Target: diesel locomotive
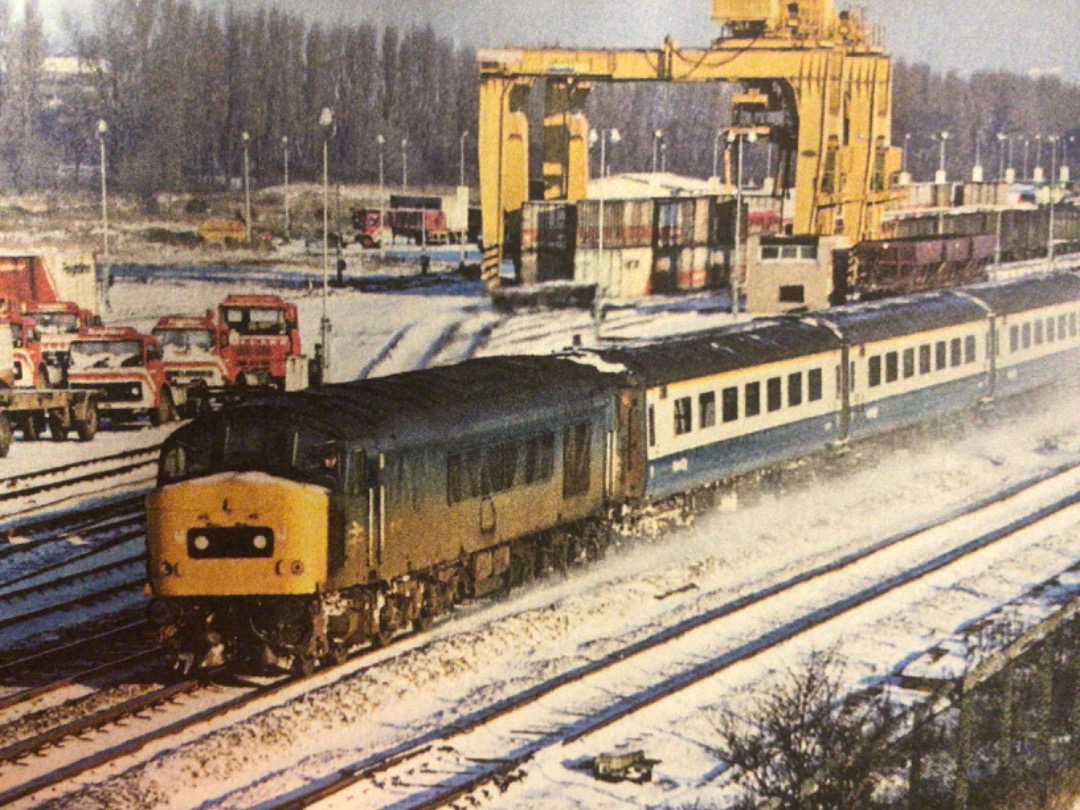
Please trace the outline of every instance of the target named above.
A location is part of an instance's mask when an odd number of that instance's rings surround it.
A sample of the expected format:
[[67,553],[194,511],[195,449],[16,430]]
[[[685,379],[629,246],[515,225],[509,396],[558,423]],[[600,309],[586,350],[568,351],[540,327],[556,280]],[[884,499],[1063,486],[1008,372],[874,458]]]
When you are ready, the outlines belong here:
[[162,447],[157,488],[146,501],[151,619],[175,662],[185,669],[254,663],[309,670],[361,643],[384,644],[397,630],[422,626],[459,600],[508,588],[541,572],[602,555],[612,514],[702,490],[747,471],[1024,392],[1065,376],[1080,355],[1080,276],[1064,272],[838,308],[796,317],[774,318],[649,343],[545,356],[490,357],[438,368],[259,399],[199,418],[177,430]]

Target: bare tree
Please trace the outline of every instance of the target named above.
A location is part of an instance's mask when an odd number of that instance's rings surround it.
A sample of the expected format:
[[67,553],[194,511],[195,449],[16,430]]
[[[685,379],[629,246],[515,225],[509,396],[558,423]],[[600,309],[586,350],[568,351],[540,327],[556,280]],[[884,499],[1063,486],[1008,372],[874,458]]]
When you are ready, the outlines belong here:
[[890,765],[888,732],[890,716],[884,699],[872,696],[856,700],[845,699],[840,677],[841,665],[835,652],[814,652],[803,670],[789,672],[753,713],[741,719],[726,714],[718,723],[722,758],[735,768],[744,793],[744,807],[754,807],[770,799],[777,810],[871,810],[876,806],[873,793]]

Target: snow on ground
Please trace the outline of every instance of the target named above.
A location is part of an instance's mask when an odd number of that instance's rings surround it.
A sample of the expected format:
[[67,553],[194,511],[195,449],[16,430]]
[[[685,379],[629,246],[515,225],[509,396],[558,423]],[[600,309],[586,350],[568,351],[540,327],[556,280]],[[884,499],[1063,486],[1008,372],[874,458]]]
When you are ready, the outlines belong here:
[[[217,722],[212,732],[186,733],[116,767],[101,785],[74,783],[47,795],[57,807],[249,807],[361,760],[364,756],[533,683],[720,603],[813,567],[837,555],[943,514],[1034,473],[1080,456],[1080,419],[1067,396],[1015,406],[1036,417],[906,446],[839,478],[827,474],[806,485],[774,491],[705,517],[660,542],[642,542],[568,578],[540,582],[501,601],[472,604],[423,634],[319,676],[314,689],[309,684]],[[475,284],[455,282],[421,289],[372,292],[333,289],[326,304],[333,323],[332,380],[399,371],[471,355],[561,349],[577,334],[586,346],[596,340],[596,325],[588,313],[573,310],[501,316],[493,311]],[[600,751],[555,751],[530,769],[526,781],[491,807],[610,807],[707,805],[718,800],[718,762],[709,755],[710,722],[699,701],[687,701],[683,711],[668,710],[610,736],[611,748],[638,737],[661,763],[654,786],[603,785],[574,769],[575,758]],[[1045,577],[1047,571],[1075,560],[1078,533],[1072,528],[1021,569],[1003,563],[992,578],[974,574],[961,591],[934,590],[896,614],[879,617],[838,640],[852,657],[851,683],[865,682]],[[202,311],[236,289],[201,281],[122,283],[113,288],[107,321],[149,328],[161,314]],[[732,320],[720,304],[704,295],[609,310],[600,328],[601,337],[624,339],[711,327]],[[104,454],[125,444],[158,442],[166,429],[102,435],[91,444],[16,443],[0,472],[49,465],[52,451]],[[766,685],[769,675],[798,665],[808,645],[793,642],[760,662],[746,665],[715,689],[714,705],[747,697]],[[317,343],[322,304],[320,289],[287,294],[300,304],[304,345]],[[453,346],[460,357],[436,350]]]

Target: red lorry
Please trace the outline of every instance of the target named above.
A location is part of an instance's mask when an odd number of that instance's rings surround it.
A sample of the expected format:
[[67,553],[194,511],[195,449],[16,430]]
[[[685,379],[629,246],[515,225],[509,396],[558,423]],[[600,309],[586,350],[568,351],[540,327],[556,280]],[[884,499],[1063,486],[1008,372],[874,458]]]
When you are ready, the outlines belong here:
[[25,313],[35,321],[40,338],[45,362],[51,379],[54,384],[59,384],[65,379],[69,347],[72,340],[93,326],[100,326],[100,319],[90,311],[69,300],[56,302],[30,302],[25,307]]
[[231,295],[222,302],[217,313],[209,309],[204,316],[168,316],[159,320],[152,333],[160,343],[171,395],[181,414],[193,417],[214,403],[236,398],[243,389],[252,390],[265,387],[273,387],[282,390],[296,390],[307,387],[307,358],[302,355],[296,306],[274,295]]
[[218,322],[223,332],[219,354],[225,365],[226,385],[271,386],[286,391],[299,390],[307,387],[307,359],[302,353],[297,307],[275,295],[230,295],[220,304]]
[[356,241],[365,248],[373,248],[395,240],[400,236],[419,245],[443,245],[449,243],[454,236],[449,229],[445,211],[432,209],[398,208],[375,209],[369,208],[358,208],[352,210],[352,223],[356,233]]
[[68,380],[72,389],[100,391],[99,409],[117,421],[128,421],[146,414],[154,426],[177,419],[178,411],[171,386],[166,377],[165,365],[157,338],[143,334],[130,327],[92,327],[70,342]]

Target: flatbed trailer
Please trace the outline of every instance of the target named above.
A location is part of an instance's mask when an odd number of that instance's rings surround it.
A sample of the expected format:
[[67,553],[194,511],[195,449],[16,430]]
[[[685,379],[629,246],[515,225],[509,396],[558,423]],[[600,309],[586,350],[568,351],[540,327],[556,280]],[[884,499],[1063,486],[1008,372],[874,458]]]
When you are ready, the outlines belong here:
[[94,437],[98,429],[97,390],[45,389],[0,389],[0,458],[5,457],[9,451],[15,429],[22,430],[24,439],[33,440],[42,439],[46,426],[53,441],[65,441],[73,430],[80,441],[88,441]]

